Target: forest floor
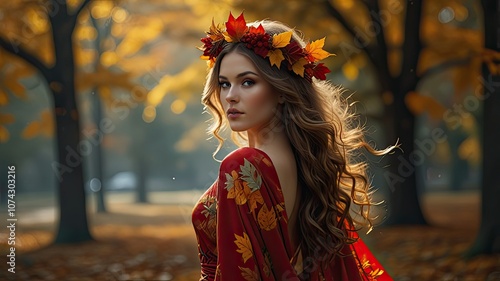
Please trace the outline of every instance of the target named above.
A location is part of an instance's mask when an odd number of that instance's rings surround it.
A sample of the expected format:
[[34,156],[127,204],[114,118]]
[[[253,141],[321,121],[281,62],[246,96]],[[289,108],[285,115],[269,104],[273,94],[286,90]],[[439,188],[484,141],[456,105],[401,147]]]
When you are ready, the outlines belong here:
[[[190,221],[191,209],[199,193],[184,193],[150,195],[152,204],[132,204],[133,196],[117,195],[108,203],[108,213],[90,212],[89,220],[95,241],[69,245],[51,245],[55,231],[55,209],[51,206],[53,199],[25,198],[23,207],[18,212],[18,224],[16,230],[16,250],[15,273],[8,272],[7,256],[9,252],[5,227],[0,232],[0,280],[171,280],[196,280],[200,277],[195,238]],[[429,193],[423,196],[422,205],[430,226],[378,227],[364,240],[395,280],[464,281],[486,281],[500,280],[500,255],[480,256],[467,260],[462,257],[474,241],[479,225],[479,192],[468,191],[456,193]],[[6,218],[0,217],[5,222]]]

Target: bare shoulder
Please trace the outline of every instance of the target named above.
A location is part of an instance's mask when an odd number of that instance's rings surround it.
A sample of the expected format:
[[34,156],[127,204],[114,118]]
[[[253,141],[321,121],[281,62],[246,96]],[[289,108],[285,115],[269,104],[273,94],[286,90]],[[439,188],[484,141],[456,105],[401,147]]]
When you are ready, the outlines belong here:
[[270,151],[268,154],[280,179],[280,181],[284,186],[292,180],[295,180],[296,176],[296,164],[295,159],[292,152],[278,151]]
[[[298,191],[298,181],[296,160],[292,151],[285,149],[277,150],[269,151],[269,156],[274,164],[274,168],[276,172],[281,190],[285,203],[285,208],[289,219],[293,218],[296,203],[299,198]],[[289,220],[290,227],[289,231],[293,231],[295,224],[295,220]]]

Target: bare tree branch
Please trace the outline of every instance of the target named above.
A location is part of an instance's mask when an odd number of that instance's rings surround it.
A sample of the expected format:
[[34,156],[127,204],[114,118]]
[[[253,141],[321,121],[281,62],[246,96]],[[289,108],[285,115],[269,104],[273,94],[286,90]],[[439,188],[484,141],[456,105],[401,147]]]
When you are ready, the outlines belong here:
[[[377,45],[374,46],[360,41],[360,34],[355,29],[329,0],[324,1],[327,10],[333,18],[334,17],[346,30],[346,31],[352,35],[354,39],[361,43],[358,47],[365,52],[372,63],[378,71],[376,73],[384,89],[388,89],[390,84],[391,76],[388,68],[387,53],[387,46],[385,42],[385,37],[383,32],[377,34],[376,37]],[[377,23],[373,18],[373,11],[378,17],[378,4],[373,5],[368,3],[370,1],[363,1],[366,8],[370,11],[370,7],[374,7],[370,15],[375,24]]]
[[86,7],[87,4],[91,2],[91,0],[84,0],[82,4],[81,3],[80,7],[78,7],[74,14],[75,17],[79,17],[78,16],[82,10]]
[[20,45],[16,46],[12,43],[1,37],[0,38],[0,46],[6,51],[23,59],[30,64],[39,70],[45,78],[49,81],[51,76],[51,69],[49,68],[37,58],[30,53],[22,47]]
[[419,75],[420,79],[423,79],[430,75],[433,75],[446,70],[453,67],[466,65],[471,62],[474,56],[469,56],[467,57],[453,60],[449,60],[439,64],[433,66],[424,71],[421,75]]
[[353,27],[351,25],[342,15],[337,9],[337,8],[332,5],[329,0],[325,0],[324,2],[326,7],[328,11],[352,36],[356,38],[357,34]]
[[[336,19],[353,38],[359,38],[359,34],[356,31],[346,19],[339,11],[329,0],[325,0],[324,2],[327,9],[331,16]],[[367,53],[371,60],[372,58],[369,54],[373,51],[368,47],[368,44],[361,44],[361,46],[355,46],[358,47]],[[375,65],[377,63],[373,61],[372,61]]]
[[380,13],[380,7],[378,1],[374,0],[372,1],[366,0],[364,1],[369,13],[376,32],[375,37],[377,44],[378,45],[372,49],[374,53],[368,55],[374,55],[374,60],[380,61],[376,65],[379,70],[383,70],[388,76],[390,73],[388,66],[388,49],[385,37],[385,32]]

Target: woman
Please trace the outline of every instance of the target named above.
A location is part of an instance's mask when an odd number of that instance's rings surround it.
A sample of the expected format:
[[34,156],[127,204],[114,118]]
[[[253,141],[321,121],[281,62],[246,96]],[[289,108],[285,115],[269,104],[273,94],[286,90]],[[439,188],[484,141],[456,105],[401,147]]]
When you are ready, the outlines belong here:
[[[212,24],[201,50],[211,69],[207,78],[202,100],[213,116],[213,123],[209,131],[219,140],[218,152],[224,141],[220,133],[228,124],[233,133],[233,140],[241,147],[225,157],[221,164],[218,179],[203,195],[193,211],[193,224],[197,235],[201,265],[201,280],[392,280],[357,235],[354,224],[365,222],[371,227],[369,208],[371,204],[365,163],[354,161],[357,151],[363,148],[378,156],[389,151],[374,151],[363,139],[362,130],[353,124],[353,119],[340,95],[339,89],[324,81],[329,70],[319,61],[331,55],[322,49],[324,39],[307,44],[291,29],[280,23],[265,21],[247,24],[242,14],[236,19],[231,14],[224,27]],[[353,207],[357,207],[357,215],[349,214]]]

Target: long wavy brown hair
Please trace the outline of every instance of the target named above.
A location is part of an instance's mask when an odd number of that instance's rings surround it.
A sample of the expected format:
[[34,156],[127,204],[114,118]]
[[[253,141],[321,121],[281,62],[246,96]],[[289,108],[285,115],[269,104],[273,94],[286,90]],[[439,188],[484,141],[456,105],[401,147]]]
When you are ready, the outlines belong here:
[[[284,102],[278,113],[286,131],[296,159],[301,197],[298,216],[300,240],[300,248],[303,257],[320,258],[322,266],[332,261],[346,244],[354,242],[348,232],[355,229],[355,224],[367,225],[370,230],[374,223],[370,215],[370,207],[374,205],[371,200],[371,189],[367,174],[367,163],[360,157],[364,149],[375,155],[387,154],[392,148],[377,151],[365,141],[363,128],[343,97],[341,88],[333,85],[327,81],[316,81],[312,83],[288,70],[286,66],[279,69],[270,65],[269,61],[257,55],[240,43],[228,43],[218,57],[213,68],[209,71],[203,94],[202,101],[213,117],[209,132],[220,141],[213,157],[225,143],[221,134],[228,126],[220,100],[219,72],[222,59],[228,53],[235,52],[247,56],[256,66],[263,78],[271,84],[276,94],[284,97]],[[248,24],[256,26],[261,23],[268,34],[274,35],[292,29],[283,24],[272,21],[261,21]],[[239,145],[245,145],[246,138],[245,133],[233,133],[231,138]],[[294,30],[293,39],[304,47],[305,43],[298,32]]]

